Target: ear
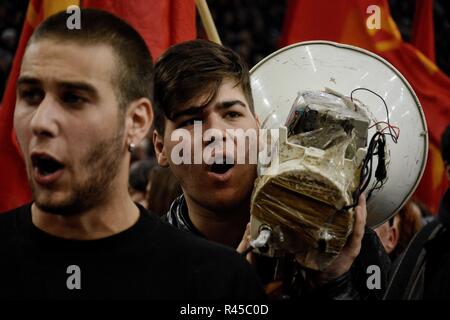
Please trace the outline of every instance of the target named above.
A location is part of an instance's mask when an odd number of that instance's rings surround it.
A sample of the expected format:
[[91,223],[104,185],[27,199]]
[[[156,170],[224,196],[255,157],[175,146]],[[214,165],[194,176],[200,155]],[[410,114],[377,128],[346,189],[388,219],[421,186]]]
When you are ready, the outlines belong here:
[[164,136],[159,134],[156,129],[153,132],[153,142],[156,156],[158,163],[161,167],[168,167],[169,163],[168,158],[166,154],[166,150],[164,146]]
[[259,116],[255,114],[255,118],[256,122],[258,128],[260,128],[260,123]]
[[389,234],[388,241],[386,245],[386,250],[389,255],[396,247],[398,243],[399,239],[399,231],[398,224],[394,223],[392,227],[389,228]]
[[152,105],[149,99],[145,98],[141,98],[137,100],[130,103],[126,112],[126,129],[127,143],[128,145],[132,143],[138,145],[146,136],[152,125],[153,117]]

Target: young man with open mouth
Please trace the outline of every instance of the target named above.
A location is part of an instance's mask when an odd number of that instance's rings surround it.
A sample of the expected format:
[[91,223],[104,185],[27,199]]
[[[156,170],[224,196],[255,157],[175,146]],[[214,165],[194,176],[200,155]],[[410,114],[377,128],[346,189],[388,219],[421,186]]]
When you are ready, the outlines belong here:
[[[244,150],[246,162],[231,162],[226,159],[239,159],[236,135],[229,133],[252,130],[258,132],[259,122],[254,112],[248,68],[239,56],[231,50],[206,40],[195,40],[173,46],[167,50],[155,65],[155,121],[154,142],[158,163],[162,166],[169,166],[179,181],[184,194],[176,200],[165,218],[170,223],[178,228],[236,249],[240,243],[250,217],[250,200],[254,182],[257,176],[256,162],[251,162],[251,149],[257,142],[247,144]],[[349,299],[380,297],[382,292],[370,293],[366,286],[366,277],[364,265],[377,264],[387,273],[388,258],[383,253],[381,245],[373,232],[367,231],[363,241],[366,213],[365,198],[361,197],[356,208],[355,221],[353,232],[343,250],[334,262],[323,272],[311,272],[305,277],[299,276],[304,285],[289,294],[296,296],[310,296]],[[204,133],[213,130],[222,134],[198,137],[199,125]],[[220,140],[217,148],[211,148],[211,144],[216,144]],[[352,275],[357,275],[358,280],[352,279]],[[208,147],[210,152],[204,152]],[[359,261],[354,260],[359,255]]]

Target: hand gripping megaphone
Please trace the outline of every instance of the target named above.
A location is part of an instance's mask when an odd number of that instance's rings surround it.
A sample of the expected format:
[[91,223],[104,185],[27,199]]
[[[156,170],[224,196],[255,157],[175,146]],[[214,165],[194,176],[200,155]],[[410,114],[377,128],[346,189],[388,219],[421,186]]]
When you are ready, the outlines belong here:
[[322,270],[328,266],[339,253],[352,230],[354,209],[360,194],[364,192],[367,197],[367,226],[374,228],[392,217],[405,204],[416,188],[424,171],[428,150],[428,138],[425,118],[418,99],[408,82],[391,64],[375,54],[357,47],[324,41],[309,41],[295,44],[281,49],[265,58],[250,71],[255,111],[265,129],[278,130],[277,137],[273,136],[268,140],[277,142],[271,149],[269,164],[258,164],[258,176],[252,196],[251,211],[251,232],[253,245],[261,253],[271,256],[281,256],[288,252],[295,255],[298,262],[309,269]]

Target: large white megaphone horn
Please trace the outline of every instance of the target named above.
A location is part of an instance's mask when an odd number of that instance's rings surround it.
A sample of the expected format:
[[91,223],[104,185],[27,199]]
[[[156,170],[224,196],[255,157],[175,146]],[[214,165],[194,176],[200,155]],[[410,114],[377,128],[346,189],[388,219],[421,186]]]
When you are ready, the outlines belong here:
[[[408,82],[393,66],[382,58],[366,50],[352,46],[324,41],[309,41],[295,44],[281,49],[262,60],[250,72],[255,111],[265,128],[279,128],[286,127],[291,110],[297,99],[299,92],[334,92],[342,97],[343,104],[354,98],[363,104],[369,113],[369,124],[366,128],[367,138],[367,147],[372,137],[378,133],[385,133],[389,131],[391,136],[384,139],[386,155],[386,178],[373,189],[376,180],[372,178],[366,191],[372,190],[367,203],[367,225],[373,228],[381,224],[398,212],[415,190],[424,172],[428,150],[428,138],[425,118],[418,99]],[[261,225],[275,233],[277,229],[292,226],[275,225],[276,219],[269,222],[252,217],[252,235],[255,239],[261,231]],[[282,241],[283,235],[273,235],[272,241]],[[374,156],[372,166],[377,169],[379,157]]]

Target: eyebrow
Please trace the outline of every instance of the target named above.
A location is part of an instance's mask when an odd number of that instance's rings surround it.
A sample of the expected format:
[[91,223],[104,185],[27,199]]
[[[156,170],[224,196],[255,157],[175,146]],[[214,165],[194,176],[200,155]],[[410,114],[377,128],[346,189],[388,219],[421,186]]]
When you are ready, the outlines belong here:
[[17,81],[16,86],[23,85],[21,84],[30,85],[37,85],[41,84],[41,81],[37,79],[31,77],[27,77],[23,76],[21,77],[19,77]]
[[[206,109],[206,105],[202,105],[204,106],[193,106],[181,111],[174,113],[171,120],[174,121],[178,118],[182,116],[192,116],[200,114],[205,107]],[[245,108],[247,107],[245,103],[240,100],[226,100],[228,101],[223,101],[216,103],[215,107],[219,108],[220,109],[226,109],[231,107],[235,105],[239,105]]]
[[84,91],[94,96],[97,96],[97,89],[92,85],[88,83],[84,82],[75,82],[67,81],[63,81],[58,83],[59,86],[64,89],[75,90]]
[[240,106],[245,108],[247,107],[245,103],[242,101],[237,99],[235,100],[228,100],[219,102],[215,105],[220,109],[224,109],[229,108],[235,105],[240,105]]
[[[98,93],[94,86],[88,83],[80,81],[60,81],[56,84],[61,88],[71,90],[75,90],[84,91],[93,96],[96,97],[98,96]],[[41,85],[42,83],[43,82],[38,79],[31,77],[23,76],[25,77],[20,77],[17,82],[17,86],[22,85]]]

